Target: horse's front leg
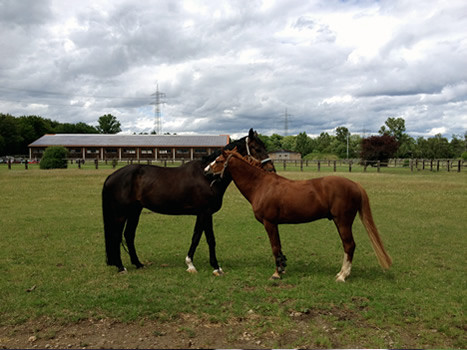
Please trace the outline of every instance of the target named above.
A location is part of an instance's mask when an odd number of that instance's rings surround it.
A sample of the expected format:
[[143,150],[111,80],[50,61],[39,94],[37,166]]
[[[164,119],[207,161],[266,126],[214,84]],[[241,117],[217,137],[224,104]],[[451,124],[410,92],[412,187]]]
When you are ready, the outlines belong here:
[[207,242],[209,247],[210,257],[210,264],[214,269],[213,274],[216,276],[220,276],[224,274],[223,270],[219,265],[217,260],[215,246],[216,248],[216,243],[214,234],[213,229],[212,215],[205,215],[204,225],[204,229],[206,237]]
[[268,221],[264,220],[263,224],[268,234],[270,242],[276,265],[276,269],[274,273],[271,277],[271,279],[280,279],[282,273],[285,273],[286,261],[285,255],[282,255],[280,238],[277,225],[273,224]]
[[193,236],[192,235],[192,240],[188,253],[185,259],[185,263],[186,263],[188,267],[187,272],[192,273],[197,273],[197,271],[193,263],[194,254],[199,243],[203,230],[203,226],[202,219],[200,215],[198,215],[196,221]]

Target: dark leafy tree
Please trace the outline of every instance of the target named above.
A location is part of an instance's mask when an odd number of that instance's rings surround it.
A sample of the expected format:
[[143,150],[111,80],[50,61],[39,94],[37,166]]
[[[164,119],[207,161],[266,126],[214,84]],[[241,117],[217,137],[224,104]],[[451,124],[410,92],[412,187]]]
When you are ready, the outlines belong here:
[[0,114],[0,154],[8,154],[13,155],[20,154],[21,147],[23,140],[24,140],[22,136],[15,117],[14,117],[9,114]]
[[362,139],[361,150],[361,155],[362,160],[373,161],[379,161],[383,164],[388,162],[388,160],[394,156],[398,148],[398,143],[394,136],[386,134],[379,136],[373,136],[366,138]]

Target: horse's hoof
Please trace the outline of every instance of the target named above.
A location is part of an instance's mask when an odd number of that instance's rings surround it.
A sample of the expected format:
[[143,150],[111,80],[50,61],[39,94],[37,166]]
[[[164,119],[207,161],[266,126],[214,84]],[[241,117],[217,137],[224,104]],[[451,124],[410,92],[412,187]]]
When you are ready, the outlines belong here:
[[336,276],[336,280],[334,281],[341,283],[345,283],[345,278],[341,275],[340,274]]
[[272,280],[277,280],[281,279],[281,278],[280,274],[276,271],[270,278]]
[[197,274],[198,270],[197,272],[196,268],[192,267],[189,267],[186,271],[192,274]]
[[221,270],[223,269],[219,267],[219,269],[214,270],[213,273],[214,276],[223,276],[224,274],[223,270]]

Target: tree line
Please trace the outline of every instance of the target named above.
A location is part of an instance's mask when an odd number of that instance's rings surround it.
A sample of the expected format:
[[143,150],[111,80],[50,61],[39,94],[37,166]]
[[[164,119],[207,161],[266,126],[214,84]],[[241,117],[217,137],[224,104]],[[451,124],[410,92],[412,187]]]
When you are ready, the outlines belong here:
[[406,133],[405,122],[404,118],[395,118],[389,117],[380,129],[378,135],[363,138],[359,135],[353,134],[345,127],[336,127],[334,136],[324,131],[316,138],[309,137],[304,131],[296,136],[283,136],[276,134],[269,136],[260,135],[269,152],[280,150],[288,150],[300,153],[304,159],[329,159],[334,157],[342,159],[351,158],[359,158],[367,160],[375,160],[386,161],[390,158],[416,158],[423,159],[462,158],[467,159],[467,131],[463,136],[453,135],[450,141],[440,134],[427,138],[420,137],[414,138]]
[[[336,128],[333,136],[324,131],[317,137],[313,138],[302,132],[295,136],[283,136],[276,134],[270,136],[260,135],[268,151],[286,150],[299,152],[304,159],[359,158],[369,160],[379,160],[384,161],[390,158],[415,158],[434,159],[467,157],[467,131],[463,136],[453,135],[450,141],[440,134],[427,138],[419,137],[415,139],[406,133],[405,122],[404,118],[395,118],[389,117],[380,129],[379,134],[363,138],[359,135],[353,134],[344,126]],[[0,155],[13,155],[28,154],[28,145],[45,134],[60,133],[92,133],[113,134],[121,131],[120,123],[111,113],[99,117],[97,126],[92,126],[82,122],[76,123],[62,123],[34,115],[15,117],[9,114],[0,114]]]
[[9,114],[0,113],[0,155],[25,155],[29,153],[28,149],[28,145],[44,135],[62,133],[68,134],[75,133],[95,134],[99,133],[106,134],[113,134],[121,131],[120,123],[115,117],[110,114],[103,115],[98,120],[98,126],[92,126],[82,122],[76,123],[62,123],[34,115],[15,117]]

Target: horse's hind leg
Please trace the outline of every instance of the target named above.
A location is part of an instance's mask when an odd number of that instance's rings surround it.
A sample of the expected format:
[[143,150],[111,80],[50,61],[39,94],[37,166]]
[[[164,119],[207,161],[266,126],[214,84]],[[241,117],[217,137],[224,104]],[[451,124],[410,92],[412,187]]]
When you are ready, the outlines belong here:
[[116,266],[120,272],[126,271],[121,259],[120,247],[122,240],[122,234],[125,223],[125,218],[107,218],[107,220],[105,223],[105,241],[107,260],[107,264],[112,266]]
[[342,267],[340,271],[336,276],[336,282],[345,282],[345,279],[350,275],[352,264],[353,257],[356,245],[353,238],[352,229],[352,225],[354,217],[350,218],[352,219],[347,218],[341,219],[335,218],[334,221],[342,241],[344,250],[344,256],[343,263]]
[[129,216],[127,222],[124,233],[125,239],[132,264],[133,264],[138,268],[145,267],[140,261],[137,255],[135,247],[135,238],[136,230],[139,220],[140,215],[142,208],[138,208],[133,210]]

